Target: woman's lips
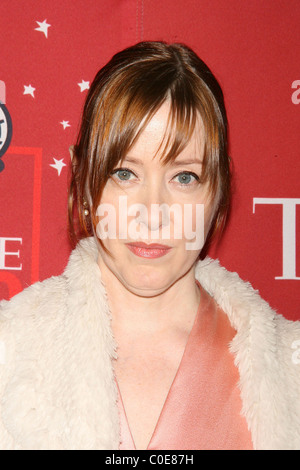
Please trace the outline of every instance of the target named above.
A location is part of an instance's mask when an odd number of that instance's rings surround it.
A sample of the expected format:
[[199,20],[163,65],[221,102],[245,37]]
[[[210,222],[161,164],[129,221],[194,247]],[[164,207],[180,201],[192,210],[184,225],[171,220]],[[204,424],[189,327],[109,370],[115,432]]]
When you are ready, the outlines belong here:
[[156,244],[147,244],[140,242],[136,242],[134,243],[130,243],[126,244],[127,246],[130,250],[132,252],[136,255],[140,257],[149,258],[157,258],[161,257],[165,255],[170,251],[171,247],[166,245]]

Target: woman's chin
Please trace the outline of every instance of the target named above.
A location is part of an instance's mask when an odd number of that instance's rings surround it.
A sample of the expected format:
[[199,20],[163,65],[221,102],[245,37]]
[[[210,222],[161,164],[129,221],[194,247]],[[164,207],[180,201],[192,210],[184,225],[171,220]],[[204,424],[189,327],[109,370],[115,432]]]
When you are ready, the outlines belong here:
[[123,285],[131,292],[136,295],[146,297],[150,297],[162,294],[164,292],[172,285],[174,281],[173,279],[169,279],[163,276],[161,277],[148,276],[144,276],[140,272],[138,276],[132,276],[123,278]]

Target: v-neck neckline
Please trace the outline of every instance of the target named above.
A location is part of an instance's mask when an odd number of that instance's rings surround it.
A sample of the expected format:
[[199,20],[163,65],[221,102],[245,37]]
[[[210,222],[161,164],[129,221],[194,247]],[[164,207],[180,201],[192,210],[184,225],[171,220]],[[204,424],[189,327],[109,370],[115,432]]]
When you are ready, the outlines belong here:
[[[202,309],[203,289],[198,280],[195,280],[200,292],[200,300],[198,306],[197,312],[194,319],[192,327],[190,331],[184,348],[183,353],[178,366],[175,374],[168,391],[164,401],[149,441],[145,450],[149,450],[150,447],[157,430],[159,427],[166,407],[170,396],[175,384],[188,350],[190,347],[191,339],[194,335],[194,332],[200,320],[200,312]],[[116,384],[117,386],[119,403],[121,408],[123,424],[127,427],[128,434],[130,435],[133,449],[128,450],[137,450],[136,446],[127,416],[122,396],[118,382],[116,376],[115,377]]]

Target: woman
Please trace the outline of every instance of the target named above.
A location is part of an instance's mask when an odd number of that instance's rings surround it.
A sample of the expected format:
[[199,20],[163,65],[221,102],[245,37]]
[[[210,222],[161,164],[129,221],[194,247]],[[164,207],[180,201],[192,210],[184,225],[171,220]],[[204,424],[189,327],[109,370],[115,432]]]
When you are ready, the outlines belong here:
[[64,274],[33,285],[10,301],[1,303],[0,339],[2,347],[0,371],[1,418],[0,425],[0,449],[300,449],[299,361],[293,359],[295,341],[300,339],[299,322],[291,322],[276,314],[250,286],[209,258],[201,260],[211,239],[224,225],[230,201],[230,174],[227,150],[227,124],[222,92],[212,73],[191,49],[183,45],[145,41],[120,52],[97,74],[87,97],[77,142],[72,151],[72,177],[70,189],[70,220],[72,234],[81,239],[72,253]]

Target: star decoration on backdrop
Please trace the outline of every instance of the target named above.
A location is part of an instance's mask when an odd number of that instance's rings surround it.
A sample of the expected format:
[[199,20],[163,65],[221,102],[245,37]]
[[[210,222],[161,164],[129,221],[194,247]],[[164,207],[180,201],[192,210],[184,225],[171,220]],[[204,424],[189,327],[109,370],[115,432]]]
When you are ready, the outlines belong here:
[[[48,165],[53,168],[57,171],[58,176],[60,176],[64,167],[67,166],[64,162],[64,159],[57,159],[52,156],[54,163]],[[48,37],[48,30],[51,24],[47,23],[47,19],[43,20],[45,21],[39,22],[41,21],[36,21],[38,27],[33,29],[44,34],[47,39]],[[28,85],[24,85],[24,90],[23,95],[30,95],[35,98],[34,92],[37,90],[30,84]],[[85,90],[89,90],[90,86],[90,82],[82,79],[81,83],[77,83],[80,89],[80,92],[84,92]],[[67,127],[71,127],[70,122],[63,119],[60,123],[65,131]]]
[[56,169],[58,173],[58,175],[59,177],[64,166],[68,166],[63,162],[63,159],[59,160],[58,160],[54,158],[52,159],[56,162],[54,164],[50,164],[48,165]]
[[68,127],[71,127],[69,123],[69,121],[64,121],[63,119],[63,121],[59,123],[63,126],[64,130]]
[[80,91],[82,92],[89,89],[90,87],[89,83],[91,82],[82,80],[82,82],[80,83],[78,83],[79,88],[80,86]]
[[25,84],[24,86],[24,90],[23,94],[26,95],[31,95],[34,99],[34,91],[36,90],[35,88],[31,86],[31,84],[27,86]]
[[35,28],[35,30],[40,32],[44,33],[44,34],[47,39],[48,35],[48,29],[51,25],[46,22],[47,21],[46,19],[42,22],[36,21],[36,23],[40,26],[37,28]]

